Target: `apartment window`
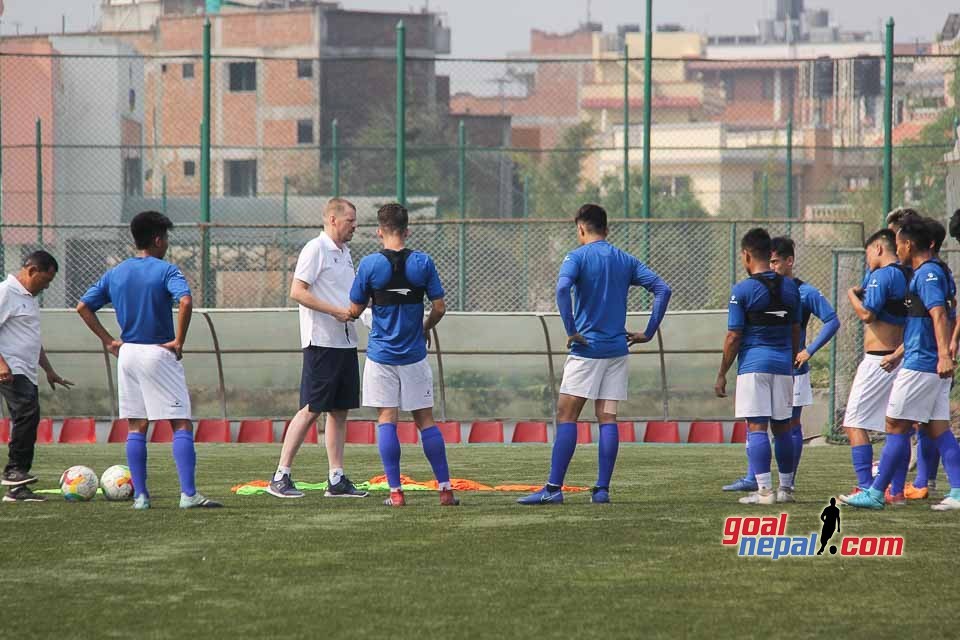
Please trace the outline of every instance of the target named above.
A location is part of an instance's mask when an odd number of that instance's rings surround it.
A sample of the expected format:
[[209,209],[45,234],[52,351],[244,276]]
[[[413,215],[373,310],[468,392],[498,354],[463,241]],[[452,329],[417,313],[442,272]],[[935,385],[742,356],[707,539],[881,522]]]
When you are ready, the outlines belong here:
[[195,69],[193,63],[184,63],[182,66],[182,79],[191,79],[195,77]]
[[299,59],[297,62],[297,77],[301,79],[309,78],[313,78],[313,61],[308,59]]
[[256,91],[256,62],[236,62],[234,63],[229,63],[229,90],[233,92],[241,92]]
[[143,191],[142,186],[142,166],[140,157],[124,158],[123,171],[124,192],[125,196],[142,196]]
[[195,161],[188,160],[183,162],[183,175],[186,177],[194,177],[196,172],[196,165]]
[[225,195],[237,197],[255,197],[257,193],[257,160],[225,160],[224,165],[224,175]]
[[313,121],[309,119],[297,121],[297,144],[313,144],[314,138]]

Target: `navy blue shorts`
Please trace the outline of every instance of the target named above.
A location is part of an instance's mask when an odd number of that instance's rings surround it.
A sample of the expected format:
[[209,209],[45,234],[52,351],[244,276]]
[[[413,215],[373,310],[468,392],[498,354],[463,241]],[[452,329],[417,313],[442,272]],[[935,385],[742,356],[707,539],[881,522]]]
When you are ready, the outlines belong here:
[[350,349],[309,346],[303,350],[303,361],[300,390],[300,407],[309,406],[310,411],[317,412],[355,409],[360,407],[360,380],[357,348]]

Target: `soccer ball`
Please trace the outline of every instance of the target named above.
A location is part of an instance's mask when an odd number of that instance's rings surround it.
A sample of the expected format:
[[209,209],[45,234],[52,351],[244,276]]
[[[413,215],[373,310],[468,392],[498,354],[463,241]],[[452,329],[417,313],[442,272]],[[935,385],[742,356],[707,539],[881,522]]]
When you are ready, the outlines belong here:
[[874,478],[878,475],[879,467],[880,464],[879,461],[874,461],[872,465],[871,472],[872,477]]
[[107,500],[114,501],[120,501],[129,500],[133,494],[133,487],[131,475],[127,466],[121,465],[114,465],[105,470],[100,479],[100,485]]
[[99,485],[97,477],[93,470],[85,466],[78,465],[69,468],[63,472],[60,481],[60,485],[64,498],[69,501],[88,501],[92,499],[96,493]]

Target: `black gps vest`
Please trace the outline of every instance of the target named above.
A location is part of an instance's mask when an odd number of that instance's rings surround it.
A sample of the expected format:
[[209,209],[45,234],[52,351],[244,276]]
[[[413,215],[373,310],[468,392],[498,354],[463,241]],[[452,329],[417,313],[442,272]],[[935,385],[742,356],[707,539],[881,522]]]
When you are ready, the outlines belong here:
[[406,277],[405,267],[407,259],[413,251],[406,248],[398,252],[386,249],[380,251],[381,255],[387,258],[391,266],[391,278],[384,287],[373,291],[373,304],[377,306],[391,306],[407,304],[418,304],[422,306],[426,292],[424,287],[414,287]]
[[747,311],[746,318],[748,323],[763,326],[784,326],[792,324],[790,308],[783,303],[782,296],[782,290],[783,276],[775,275],[773,279],[766,278],[761,274],[752,274],[750,278],[759,282],[767,289],[770,299],[768,304],[763,310]]
[[[885,302],[882,310],[892,316],[897,317],[906,317],[908,313],[906,298],[888,298]],[[901,264],[897,263],[893,263],[888,267],[892,267],[900,271],[904,277],[907,284],[907,291],[909,296],[909,284],[912,278],[912,269]]]
[[[906,315],[910,317],[925,318],[931,317],[921,298],[918,294],[911,293],[908,288],[908,293],[905,303],[907,312]],[[947,295],[949,296],[951,288],[950,283],[953,281],[952,274],[949,269],[943,262],[935,258],[933,258],[924,262],[923,264],[930,262],[940,267],[947,284]],[[948,313],[956,307],[956,300],[955,296],[945,298],[946,308]]]

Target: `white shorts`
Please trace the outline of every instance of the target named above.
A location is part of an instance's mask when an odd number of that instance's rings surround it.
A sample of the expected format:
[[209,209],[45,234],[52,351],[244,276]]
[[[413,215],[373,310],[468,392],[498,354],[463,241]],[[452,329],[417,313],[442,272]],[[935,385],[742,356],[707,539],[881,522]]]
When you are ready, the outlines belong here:
[[887,417],[921,423],[950,420],[950,404],[949,400],[951,380],[940,378],[937,374],[906,369],[900,369],[892,388],[886,412]]
[[735,396],[735,413],[737,418],[765,417],[779,421],[789,420],[792,416],[794,376],[765,373],[746,373],[737,376]]
[[156,420],[164,419],[175,420],[192,420],[191,404],[182,364],[171,351],[157,345],[125,343],[120,348],[118,360],[118,394],[120,418]]
[[793,396],[792,407],[803,407],[813,405],[813,398],[809,372],[804,374],[793,375]]
[[[586,358],[570,355],[565,362],[560,389],[561,394],[594,400],[623,401],[627,399],[628,379],[628,356],[609,358]],[[612,413],[616,413],[616,405],[608,406],[605,410]]]
[[368,407],[385,408],[398,408],[403,411],[412,411],[433,407],[433,376],[427,358],[415,363],[406,365],[389,365],[377,363],[369,358],[365,361],[362,380],[363,405]]
[[885,419],[892,388],[900,370],[899,366],[890,373],[879,367],[884,356],[865,354],[858,368],[849,393],[843,424],[846,427],[853,427],[882,432],[885,431]]

